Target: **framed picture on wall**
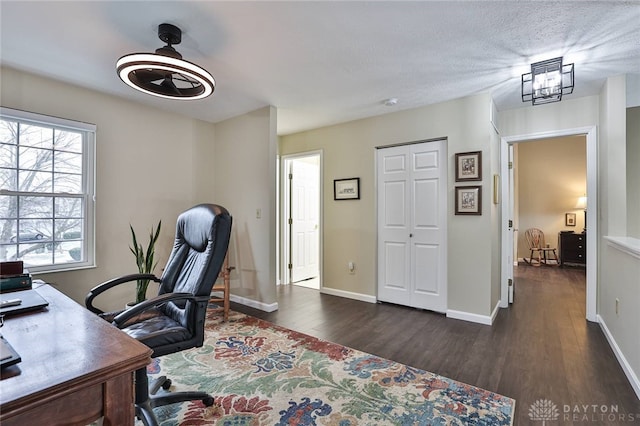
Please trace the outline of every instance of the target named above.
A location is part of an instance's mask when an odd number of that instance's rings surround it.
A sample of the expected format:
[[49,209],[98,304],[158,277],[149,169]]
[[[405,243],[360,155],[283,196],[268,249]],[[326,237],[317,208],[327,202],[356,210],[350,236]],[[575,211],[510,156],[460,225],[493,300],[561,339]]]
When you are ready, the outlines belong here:
[[360,199],[359,184],[360,178],[349,178],[347,179],[338,179],[334,180],[334,200]]
[[568,226],[576,226],[576,214],[574,213],[566,213],[565,216],[565,225]]
[[455,153],[455,178],[456,182],[467,181],[482,181],[482,153],[480,150],[475,152]]
[[455,215],[482,215],[482,186],[464,186],[464,187],[455,187]]

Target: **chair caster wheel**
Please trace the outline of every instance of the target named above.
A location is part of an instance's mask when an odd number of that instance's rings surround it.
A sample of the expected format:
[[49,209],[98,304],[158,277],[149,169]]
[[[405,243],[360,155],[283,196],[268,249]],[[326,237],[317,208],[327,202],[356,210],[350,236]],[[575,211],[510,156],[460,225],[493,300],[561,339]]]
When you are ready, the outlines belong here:
[[169,379],[168,379],[163,382],[162,387],[165,390],[169,390],[172,384],[172,381]]
[[203,402],[205,406],[209,407],[213,405],[214,403],[214,398],[212,397],[207,397],[209,398],[205,398],[201,401]]

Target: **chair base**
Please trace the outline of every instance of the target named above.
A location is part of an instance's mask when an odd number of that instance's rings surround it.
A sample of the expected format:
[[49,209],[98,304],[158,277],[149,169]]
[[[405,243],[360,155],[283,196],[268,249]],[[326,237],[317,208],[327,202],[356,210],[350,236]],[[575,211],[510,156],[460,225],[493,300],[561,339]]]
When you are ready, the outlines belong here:
[[214,397],[204,392],[180,392],[163,394],[158,396],[154,395],[160,387],[167,389],[172,382],[164,376],[155,380],[151,388],[149,387],[146,367],[136,371],[136,394],[135,413],[137,418],[143,422],[145,426],[158,426],[158,422],[153,412],[153,408],[176,403],[189,401],[200,400],[208,407],[214,405]]
[[[545,265],[550,266],[549,261],[554,260],[556,265],[560,264],[558,256],[555,248],[546,248],[544,249],[535,249],[531,250],[529,259],[522,257],[526,264],[527,263],[532,266],[538,266]],[[534,263],[534,250],[537,254],[537,263]],[[553,258],[551,258],[550,254],[553,254]]]

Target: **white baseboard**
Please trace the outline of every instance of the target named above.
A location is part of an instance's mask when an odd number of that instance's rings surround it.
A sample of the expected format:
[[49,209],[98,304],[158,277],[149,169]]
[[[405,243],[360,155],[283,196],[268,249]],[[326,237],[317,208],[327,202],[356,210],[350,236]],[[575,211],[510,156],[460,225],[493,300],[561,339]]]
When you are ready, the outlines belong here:
[[[277,302],[270,304],[268,304],[232,294],[231,293],[229,299],[234,302],[240,304],[254,308],[267,312],[273,312],[278,310],[278,304]],[[217,297],[221,297],[223,296],[221,292],[212,292],[211,294]]]
[[477,314],[461,311],[451,310],[447,310],[446,315],[447,318],[457,319],[491,326],[497,314],[499,306],[499,301],[490,316]]
[[491,315],[491,325],[492,325],[499,311],[501,303],[501,300],[498,300]]
[[[451,310],[447,310],[446,315],[447,317],[457,319],[478,323],[491,326],[500,308],[500,302],[499,300],[490,316],[486,316],[459,311]],[[322,293],[371,303],[377,303],[377,297],[372,296],[324,287],[319,291]]]
[[357,300],[366,302],[371,303],[377,303],[377,297],[373,296],[357,293],[341,290],[324,287],[320,289],[320,293],[336,296]]
[[635,392],[638,399],[640,400],[640,381],[625,357],[603,319],[600,315],[597,315],[597,320],[611,347],[617,359]]

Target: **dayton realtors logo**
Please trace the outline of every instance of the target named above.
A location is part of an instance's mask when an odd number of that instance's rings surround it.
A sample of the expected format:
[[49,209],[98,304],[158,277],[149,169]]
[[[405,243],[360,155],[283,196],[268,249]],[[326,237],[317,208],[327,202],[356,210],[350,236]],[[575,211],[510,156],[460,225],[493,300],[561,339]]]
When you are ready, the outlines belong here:
[[613,422],[626,422],[630,423],[640,421],[640,413],[620,413],[618,405],[590,404],[564,404],[562,407],[562,416],[556,404],[549,400],[545,399],[541,399],[530,405],[528,416],[533,421],[542,421],[542,425],[545,426],[547,421],[557,421],[577,423],[585,422],[583,423],[592,422],[598,424],[605,424]]
[[529,419],[536,421],[542,421],[543,426],[546,424],[546,421],[551,421],[558,420],[560,414],[556,405],[552,401],[544,399],[544,400],[541,399],[532,404],[529,409]]
[[618,405],[592,404],[576,404],[572,405],[563,405],[563,417],[565,421],[578,422],[596,422],[599,424],[606,424],[612,422],[634,422],[640,419],[640,413],[620,413]]

